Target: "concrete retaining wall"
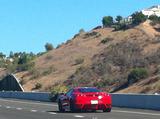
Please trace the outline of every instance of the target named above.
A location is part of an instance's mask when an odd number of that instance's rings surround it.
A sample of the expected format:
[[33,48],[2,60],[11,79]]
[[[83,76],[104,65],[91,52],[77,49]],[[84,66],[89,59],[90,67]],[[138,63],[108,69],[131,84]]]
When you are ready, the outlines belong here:
[[29,100],[44,101],[50,101],[50,93],[41,93],[35,92],[37,93],[27,92],[0,92],[0,97],[4,98],[8,98],[23,99]]
[[[112,105],[118,107],[136,108],[147,109],[149,109],[160,110],[160,95],[144,95],[140,94],[142,95],[134,94],[111,94],[112,96]],[[1,97],[4,98],[9,98],[24,99],[29,100],[46,101],[50,101],[50,93],[41,93],[33,92],[35,93],[29,92],[0,92],[0,99]]]
[[19,79],[14,76],[16,75],[10,74],[6,76],[1,80],[0,81],[0,91],[24,91],[24,90],[19,81]]
[[134,108],[145,109],[149,109],[160,110],[160,95],[147,95],[143,94],[145,95],[142,94],[138,95],[140,94],[112,94],[112,100],[113,106],[121,107]]

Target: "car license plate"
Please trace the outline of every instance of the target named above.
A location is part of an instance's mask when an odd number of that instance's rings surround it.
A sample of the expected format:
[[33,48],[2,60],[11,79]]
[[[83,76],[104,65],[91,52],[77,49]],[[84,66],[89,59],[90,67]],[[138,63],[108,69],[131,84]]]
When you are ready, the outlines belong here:
[[91,100],[91,104],[98,104],[98,100]]

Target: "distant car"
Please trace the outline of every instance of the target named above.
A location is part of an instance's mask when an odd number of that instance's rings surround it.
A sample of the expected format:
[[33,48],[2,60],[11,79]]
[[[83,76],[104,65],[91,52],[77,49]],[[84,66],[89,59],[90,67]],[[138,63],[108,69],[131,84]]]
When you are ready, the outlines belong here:
[[94,87],[78,87],[71,89],[65,94],[60,95],[58,98],[58,103],[59,111],[61,112],[65,112],[67,110],[71,110],[69,111],[73,112],[81,110],[93,110],[91,111],[99,110],[103,110],[103,112],[110,112],[112,107],[112,104],[111,97],[108,93],[104,92],[102,92],[96,88]]

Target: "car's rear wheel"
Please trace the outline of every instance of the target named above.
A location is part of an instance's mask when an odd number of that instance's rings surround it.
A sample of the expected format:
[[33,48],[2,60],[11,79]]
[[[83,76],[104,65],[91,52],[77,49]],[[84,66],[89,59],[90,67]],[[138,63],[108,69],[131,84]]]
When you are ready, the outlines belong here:
[[91,112],[96,112],[96,110],[91,110]]
[[70,104],[70,111],[72,112],[76,112],[77,111],[75,105],[75,104],[71,99]]
[[64,110],[61,102],[62,101],[58,101],[58,107],[60,112],[65,112],[65,108]]
[[111,112],[111,108],[107,108],[102,111],[104,112]]

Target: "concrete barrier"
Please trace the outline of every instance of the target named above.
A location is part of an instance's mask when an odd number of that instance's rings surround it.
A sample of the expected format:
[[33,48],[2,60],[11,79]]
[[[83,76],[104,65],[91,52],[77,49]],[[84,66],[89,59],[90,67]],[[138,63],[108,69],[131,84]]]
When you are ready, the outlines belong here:
[[50,93],[36,92],[32,93],[34,92],[0,92],[0,97],[3,98],[8,98],[23,99],[29,100],[44,101],[50,101]]
[[[160,110],[160,95],[153,95],[137,94],[111,94],[112,96],[112,105],[116,107],[121,107],[134,108],[145,109],[149,109]],[[24,99],[28,100],[45,101],[50,101],[50,93],[34,92],[0,92],[0,98],[9,98]]]
[[149,109],[160,110],[160,95],[150,95],[146,94],[148,95],[144,94],[112,94],[112,102],[113,106],[120,107],[134,108],[143,109]]

